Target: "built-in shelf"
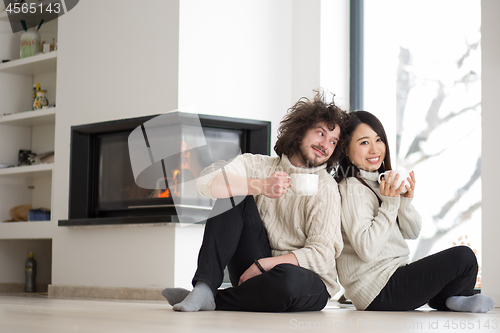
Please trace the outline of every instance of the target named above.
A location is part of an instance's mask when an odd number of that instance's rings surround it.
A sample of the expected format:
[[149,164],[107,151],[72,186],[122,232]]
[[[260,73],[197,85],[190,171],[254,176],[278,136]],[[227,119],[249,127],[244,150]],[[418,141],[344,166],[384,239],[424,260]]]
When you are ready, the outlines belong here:
[[44,164],[33,165],[13,167],[0,169],[0,177],[7,176],[10,178],[13,177],[25,178],[29,177],[32,178],[50,176],[54,167],[54,163],[48,163]]
[[[0,148],[1,152],[0,161],[9,164],[13,164],[19,149],[34,149],[38,151],[47,151],[54,150],[56,111],[55,107],[35,111],[23,110],[24,107],[18,108],[14,105],[26,105],[25,97],[29,98],[33,82],[41,82],[43,87],[50,87],[54,92],[54,100],[56,93],[57,65],[58,51],[53,51],[19,59],[19,39],[23,31],[4,39],[0,44],[0,48],[9,50],[2,59],[10,57],[8,62],[0,63],[0,84],[3,94],[2,102],[4,106],[0,111]],[[45,241],[53,238],[53,231],[57,224],[54,220],[46,221],[2,222],[11,218],[10,208],[20,205],[31,204],[34,209],[43,208],[53,209],[52,189],[55,167],[54,163],[0,168],[0,196],[3,200],[0,204],[0,241],[6,240],[3,245],[11,240],[27,240],[23,247],[30,248],[32,244],[39,245]],[[57,20],[57,16],[32,14],[28,16],[19,14],[9,15],[1,9],[0,14],[0,25],[5,29],[10,30],[9,21],[19,24],[20,19],[25,20],[28,26],[34,27],[28,30],[33,32],[44,18],[44,22],[39,32],[42,38],[51,43],[57,39]],[[2,261],[4,271],[16,269],[8,258]],[[46,255],[50,260],[51,250]]]
[[51,108],[32,111],[28,111],[16,113],[10,115],[0,116],[0,125],[9,125],[30,127],[35,126],[55,123],[55,118],[56,108],[55,107]]
[[29,57],[10,61],[5,63],[0,64],[0,72],[7,73],[26,75],[32,75],[30,76],[56,71],[57,65],[57,51],[50,52]]
[[32,221],[10,222],[4,222],[0,221],[0,240],[3,239],[50,239],[52,238],[50,226],[52,225],[52,221]]

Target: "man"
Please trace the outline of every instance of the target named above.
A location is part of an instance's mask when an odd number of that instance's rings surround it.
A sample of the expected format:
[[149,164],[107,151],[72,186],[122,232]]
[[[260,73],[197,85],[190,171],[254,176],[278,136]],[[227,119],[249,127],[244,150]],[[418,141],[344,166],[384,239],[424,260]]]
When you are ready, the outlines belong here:
[[[346,113],[333,103],[326,103],[322,94],[318,92],[313,101],[303,97],[291,108],[281,123],[275,149],[278,157],[247,154],[240,155],[227,164],[216,163],[205,169],[197,182],[198,189],[204,196],[218,198],[211,215],[206,224],[203,242],[199,253],[198,268],[193,279],[194,289],[190,292],[181,288],[167,288],[162,293],[176,311],[222,310],[279,312],[288,311],[308,311],[321,310],[339,289],[336,278],[335,258],[339,256],[343,246],[340,229],[340,197],[337,184],[328,172],[336,162],[342,149],[339,145],[341,132],[346,120]],[[311,196],[298,196],[289,183],[289,175],[294,173],[310,173],[319,175],[318,192]],[[227,266],[233,287],[221,290],[217,289],[223,281],[223,270]]]

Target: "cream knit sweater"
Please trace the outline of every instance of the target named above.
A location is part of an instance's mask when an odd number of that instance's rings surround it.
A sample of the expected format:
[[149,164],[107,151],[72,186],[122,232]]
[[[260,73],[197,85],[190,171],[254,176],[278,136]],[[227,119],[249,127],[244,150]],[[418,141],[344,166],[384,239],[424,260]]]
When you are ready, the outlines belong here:
[[[342,198],[342,234],[344,241],[344,248],[340,256],[337,260],[337,268],[341,285],[345,288],[345,294],[353,303],[358,310],[365,310],[384,287],[396,269],[409,263],[409,250],[405,239],[414,239],[418,237],[421,227],[421,218],[419,214],[411,204],[412,199],[401,197],[390,197],[381,195],[378,182],[379,172],[368,172],[361,170],[361,177],[377,194],[382,201],[380,206],[375,194],[368,188],[353,177],[346,178],[339,185]],[[396,220],[397,216],[399,220],[399,226]]]
[[326,170],[326,164],[312,168],[300,168],[293,166],[284,154],[282,158],[260,155],[244,154],[237,157],[228,163],[224,162],[215,163],[205,169],[197,181],[197,187],[201,194],[207,197],[211,197],[210,186],[215,176],[221,172],[220,168],[224,166],[226,172],[249,178],[266,179],[276,171],[284,171],[289,174],[296,173],[314,173],[319,175],[319,185],[318,192],[312,196],[298,196],[291,190],[278,199],[272,199],[262,195],[254,195],[257,207],[267,232],[273,256],[278,256],[292,252],[296,257],[300,266],[315,272],[320,276],[325,285],[330,296],[336,295],[340,288],[336,280],[337,276],[335,265],[335,260],[342,250],[343,245],[340,228],[340,197],[337,184],[332,177]]

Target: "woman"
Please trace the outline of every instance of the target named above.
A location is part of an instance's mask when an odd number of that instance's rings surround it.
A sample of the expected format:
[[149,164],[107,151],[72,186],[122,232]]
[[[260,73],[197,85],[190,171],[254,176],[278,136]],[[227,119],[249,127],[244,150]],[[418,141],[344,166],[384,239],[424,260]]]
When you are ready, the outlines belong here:
[[[337,260],[338,279],[345,289],[345,294],[353,303],[358,310],[395,311],[412,310],[426,304],[435,309],[474,312],[487,312],[495,306],[495,300],[491,297],[473,292],[478,270],[478,265],[475,255],[470,248],[463,246],[454,247],[411,263],[409,259],[409,249],[404,239],[417,239],[421,228],[421,217],[411,203],[414,194],[416,182],[414,172],[398,187],[391,184],[399,177],[391,172],[387,178],[378,183],[379,174],[392,169],[389,148],[385,131],[379,120],[369,112],[363,111],[350,112],[350,124],[347,130],[348,142],[336,173],[342,200],[342,234],[345,248]],[[400,194],[405,187],[406,193]]]

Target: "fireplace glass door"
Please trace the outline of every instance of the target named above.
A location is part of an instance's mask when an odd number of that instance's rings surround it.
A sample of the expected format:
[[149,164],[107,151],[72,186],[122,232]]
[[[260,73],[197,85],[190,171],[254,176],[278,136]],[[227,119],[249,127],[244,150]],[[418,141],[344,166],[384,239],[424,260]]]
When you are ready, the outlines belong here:
[[[128,142],[130,131],[101,134],[96,136],[98,167],[96,180],[97,191],[96,210],[102,214],[108,212],[141,209],[153,209],[174,207],[174,204],[198,209],[211,208],[213,204],[213,200],[200,196],[195,186],[196,179],[205,167],[218,160],[227,160],[238,155],[243,142],[243,130],[203,127],[203,132],[206,142],[204,149],[193,149],[189,146],[190,138],[190,127],[183,125],[181,133],[175,133],[172,137],[177,138],[168,144],[177,145],[180,153],[164,159],[158,164],[161,168],[156,177],[150,184],[155,184],[146,188],[136,185],[144,182],[139,178],[144,177],[142,173],[136,181],[132,170]],[[179,136],[185,140],[178,140]],[[179,128],[173,130],[178,132]]]

